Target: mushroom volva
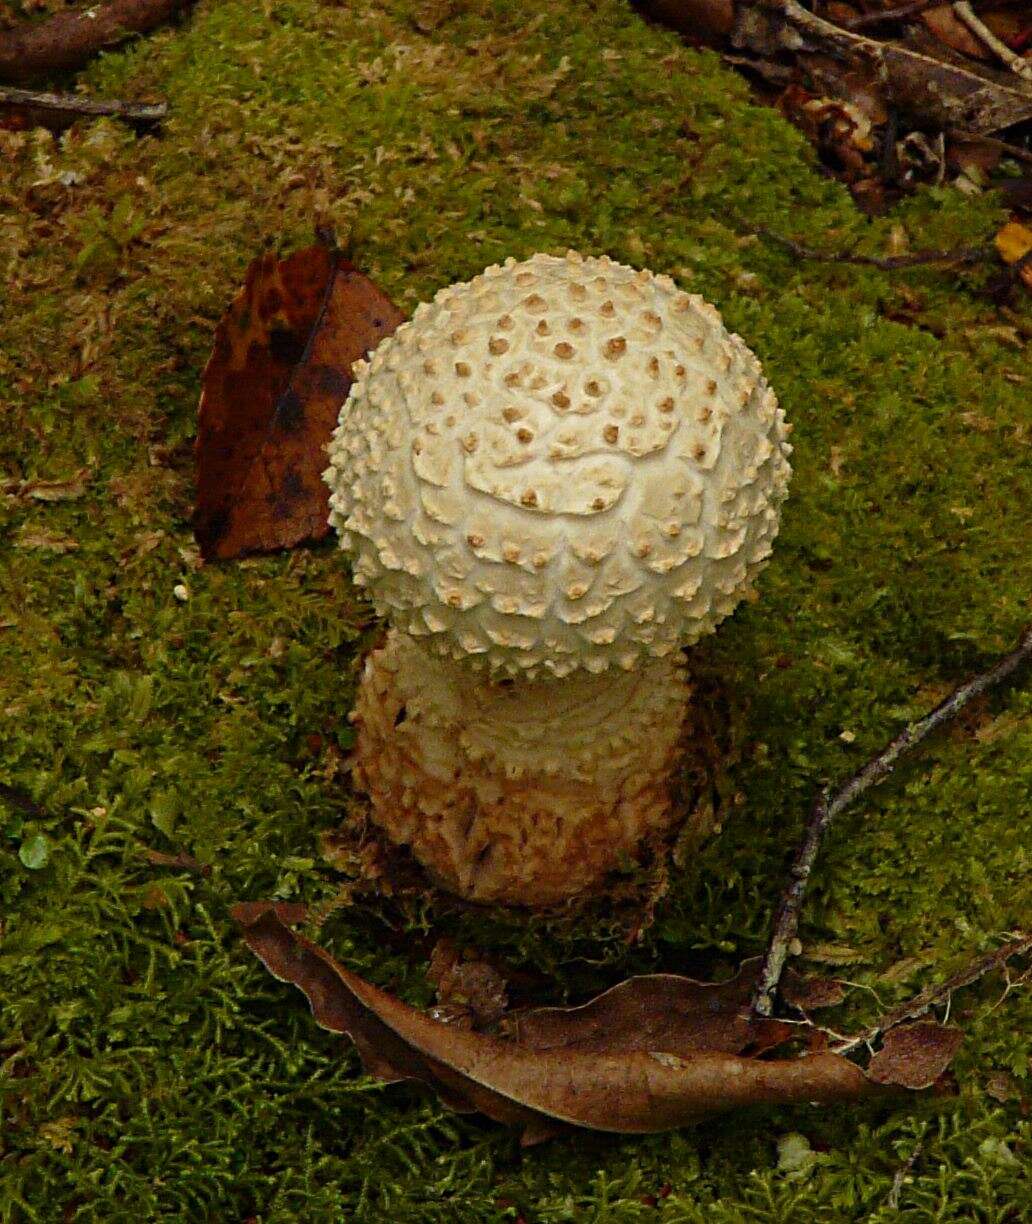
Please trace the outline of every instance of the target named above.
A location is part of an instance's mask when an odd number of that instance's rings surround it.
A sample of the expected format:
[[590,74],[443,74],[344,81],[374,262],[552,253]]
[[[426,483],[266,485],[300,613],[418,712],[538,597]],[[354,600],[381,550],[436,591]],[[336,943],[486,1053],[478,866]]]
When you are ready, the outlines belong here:
[[573,252],[492,266],[471,281],[444,288],[361,363],[329,448],[330,517],[359,583],[391,625],[385,644],[366,661],[356,706],[356,782],[370,797],[374,819],[446,887],[470,899],[535,905],[552,903],[586,889],[675,819],[671,788],[690,691],[681,648],[712,632],[746,594],[769,557],[789,479],[789,428],[755,356],[702,298],[679,291],[669,277]]

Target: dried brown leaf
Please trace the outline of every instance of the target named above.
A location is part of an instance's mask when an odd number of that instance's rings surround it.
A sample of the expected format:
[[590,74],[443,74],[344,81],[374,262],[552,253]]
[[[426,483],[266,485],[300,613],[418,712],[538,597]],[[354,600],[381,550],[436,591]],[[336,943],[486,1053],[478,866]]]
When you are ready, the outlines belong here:
[[[859,1068],[840,1056],[822,1053],[775,1062],[681,1044],[687,1055],[659,1050],[632,1049],[578,1048],[568,1042],[541,1050],[437,1022],[353,974],[305,937],[289,930],[270,906],[251,905],[233,909],[247,944],[277,979],[296,985],[306,994],[319,1025],[351,1036],[369,1072],[385,1080],[416,1079],[432,1086],[446,1103],[458,1109],[477,1110],[498,1121],[523,1128],[523,1143],[534,1142],[569,1126],[619,1133],[648,1133],[688,1124],[715,1113],[755,1104],[855,1100],[879,1091]],[[623,1002],[603,997],[602,1006],[627,1019]],[[624,1024],[618,1046],[630,1042],[630,1029]],[[662,1043],[674,1043],[669,1029]]]
[[848,965],[866,963],[871,959],[864,951],[843,943],[823,943],[819,944],[807,945],[805,951],[805,959],[811,962],[830,965]]
[[729,36],[734,26],[735,14],[734,0],[634,0],[635,6],[650,19],[675,29],[695,44],[712,45]]
[[952,50],[979,60],[991,60],[992,56],[984,46],[956,16],[948,3],[925,11],[919,15],[919,20],[942,42]]
[[868,1077],[877,1083],[916,1090],[931,1087],[945,1071],[963,1040],[963,1034],[959,1029],[943,1025],[933,1021],[920,1021],[894,1028],[885,1033],[882,1048],[874,1055],[868,1068]]
[[988,1079],[985,1090],[987,1095],[998,1102],[1004,1103],[1010,1100],[1021,1099],[1022,1094],[1021,1089],[1013,1076],[1006,1072],[994,1072]]
[[151,848],[142,848],[144,857],[152,865],[184,870],[206,877],[211,875],[211,867],[207,865],[202,865],[196,858],[185,851],[181,851],[174,855],[165,853]]
[[999,253],[1004,262],[1009,264],[1017,262],[1028,254],[1032,249],[1032,228],[1016,221],[1011,221],[1004,225],[996,235],[995,244]]
[[76,550],[80,547],[78,541],[70,537],[42,529],[36,529],[27,524],[18,532],[14,542],[15,547],[23,549],[51,551],[60,554]]
[[685,1057],[701,1052],[739,1054],[748,1049],[752,1056],[775,1047],[799,1035],[798,1026],[775,1020],[749,1016],[749,1003],[760,961],[756,959],[746,963],[732,980],[717,984],[699,982],[679,975],[659,974],[630,978],[577,1008],[541,1008],[512,1019],[511,1033],[517,1044],[533,1050],[576,1050],[596,1052],[660,1051]]
[[268,551],[322,538],[328,533],[328,492],[321,476],[326,461],[324,451],[351,385],[351,365],[396,329],[404,317],[385,295],[329,245],[319,244],[279,260],[270,252],[251,263],[245,284],[216,331],[214,350],[204,372],[197,436],[197,505],[194,527],[204,560],[231,558],[251,551]]
[[1018,221],[1011,221],[1004,225],[995,237],[995,245],[1003,261],[1009,265],[1016,265],[1017,273],[1028,288],[1032,290],[1032,263],[1028,262],[1032,254],[1032,229]]

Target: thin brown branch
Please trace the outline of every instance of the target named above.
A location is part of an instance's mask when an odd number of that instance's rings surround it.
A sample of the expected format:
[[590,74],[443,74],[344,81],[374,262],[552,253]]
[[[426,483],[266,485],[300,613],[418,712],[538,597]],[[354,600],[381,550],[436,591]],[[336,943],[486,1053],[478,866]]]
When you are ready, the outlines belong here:
[[956,16],[979,41],[1005,64],[1013,72],[1026,81],[1032,81],[1032,63],[1019,56],[997,37],[977,16],[968,0],[959,0],[952,4],[952,10]]
[[0,106],[13,108],[24,113],[31,124],[47,127],[65,127],[79,118],[116,117],[138,127],[147,127],[159,123],[168,115],[167,103],[134,103],[113,99],[98,99],[76,94],[40,92],[0,85]]
[[972,264],[996,258],[994,248],[989,245],[960,247],[947,250],[926,250],[894,256],[877,256],[858,254],[851,251],[825,251],[807,246],[795,240],[776,233],[763,226],[753,224],[748,226],[751,231],[766,238],[801,259],[832,263],[873,267],[884,270],[940,264]]
[[1032,934],[1024,934],[997,949],[978,958],[943,982],[927,988],[887,1013],[863,1032],[848,1038],[834,1047],[835,1053],[845,1053],[906,1021],[914,1020],[928,1013],[932,1008],[948,1001],[953,992],[978,980],[987,974],[1004,966],[1009,960],[1032,952]]
[[[949,0],[915,0],[895,8],[867,13],[840,23],[843,29],[853,32],[859,31],[883,24],[904,22],[930,9],[942,7]],[[973,7],[979,7],[976,3]]]
[[[917,1142],[905,1162],[896,1170],[887,1203],[889,1209],[895,1211],[899,1210],[899,1200],[906,1180],[923,1150],[924,1141],[922,1136]],[[939,0],[934,0],[937,4]]]
[[945,0],[914,0],[914,2],[901,5],[896,8],[866,13],[840,23],[843,29],[854,32],[893,22],[902,22],[919,15],[929,9],[942,6]]
[[958,687],[932,711],[908,726],[879,753],[833,793],[824,788],[815,799],[804,837],[797,850],[789,875],[789,879],[776,910],[771,939],[761,967],[752,1001],[752,1013],[764,1017],[772,1015],[775,996],[791,943],[796,937],[802,904],[823,837],[834,818],[865,792],[890,774],[898,760],[914,748],[933,731],[956,716],[971,700],[999,684],[1032,658],[1032,627],[1031,623],[1023,632],[1015,648],[989,669]]
[[82,10],[60,13],[46,21],[24,25],[0,33],[0,81],[17,84],[25,83],[53,73],[73,70],[81,66],[101,50],[116,44],[133,34],[146,32],[166,22],[191,4],[194,0],[111,0]]

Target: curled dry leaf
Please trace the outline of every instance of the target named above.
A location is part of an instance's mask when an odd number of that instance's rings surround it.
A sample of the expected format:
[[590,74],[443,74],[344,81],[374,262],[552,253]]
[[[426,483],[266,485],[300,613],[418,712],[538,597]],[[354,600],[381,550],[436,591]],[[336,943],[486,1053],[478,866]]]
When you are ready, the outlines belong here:
[[328,490],[320,475],[326,463],[324,450],[351,386],[351,365],[398,327],[404,316],[377,287],[328,244],[318,244],[280,260],[268,252],[250,264],[246,282],[216,331],[214,350],[204,372],[197,435],[197,502],[194,529],[204,560],[224,559],[255,551],[268,551],[322,538],[328,533]]
[[868,1076],[877,1083],[899,1086],[915,1090],[931,1087],[945,1071],[963,1040],[963,1034],[959,1029],[943,1025],[933,1021],[921,1021],[891,1029],[885,1034],[882,1047],[873,1057],[868,1069]]
[[918,18],[925,27],[950,49],[978,60],[990,60],[991,56],[985,47],[959,19],[947,3],[921,12]]
[[353,974],[322,949],[285,925],[273,904],[249,903],[232,910],[248,946],[275,977],[302,989],[320,1026],[351,1036],[369,1073],[389,1081],[416,1079],[433,1087],[448,1106],[523,1128],[523,1143],[535,1142],[572,1126],[616,1133],[648,1133],[690,1124],[713,1114],[751,1105],[856,1100],[884,1090],[847,1059],[827,1052],[770,1061],[732,1051],[777,1042],[783,1026],[795,1036],[801,1028],[767,1020],[729,1026],[729,1015],[743,1009],[751,984],[746,980],[712,987],[664,975],[630,980],[583,1007],[561,1013],[551,1008],[523,1018],[513,1039],[502,1039],[440,1023]]

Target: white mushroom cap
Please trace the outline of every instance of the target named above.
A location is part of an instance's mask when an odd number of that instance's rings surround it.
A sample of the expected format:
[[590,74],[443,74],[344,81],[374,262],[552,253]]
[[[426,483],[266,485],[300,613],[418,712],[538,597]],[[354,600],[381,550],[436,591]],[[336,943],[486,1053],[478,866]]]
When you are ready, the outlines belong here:
[[771,550],[790,473],[785,419],[752,351],[724,328],[716,310],[699,297],[679,292],[670,278],[570,252],[564,259],[543,255],[491,267],[471,281],[443,289],[361,363],[329,448],[330,519],[379,612],[442,656],[463,658],[511,675],[631,668],[644,656],[661,656],[712,631],[748,591]]

